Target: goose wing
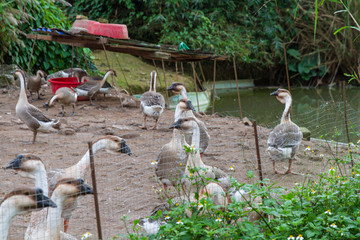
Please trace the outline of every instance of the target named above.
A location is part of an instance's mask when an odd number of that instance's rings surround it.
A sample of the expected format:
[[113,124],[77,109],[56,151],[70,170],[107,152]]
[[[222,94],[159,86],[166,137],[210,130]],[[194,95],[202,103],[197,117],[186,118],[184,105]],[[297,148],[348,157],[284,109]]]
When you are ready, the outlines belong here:
[[41,110],[30,104],[29,103],[27,110],[30,115],[34,118],[39,121],[45,122],[49,122],[53,120],[51,119],[45,115],[43,113]]
[[147,92],[143,94],[142,95],[140,99],[141,103],[145,106],[149,106],[148,107],[159,105],[163,107],[164,109],[165,105],[165,101],[164,98],[161,94],[154,92]]
[[293,123],[284,123],[276,126],[272,132],[270,134],[267,142],[268,146],[270,146],[276,148],[288,148],[297,146],[301,141],[302,139],[302,133],[297,125]]

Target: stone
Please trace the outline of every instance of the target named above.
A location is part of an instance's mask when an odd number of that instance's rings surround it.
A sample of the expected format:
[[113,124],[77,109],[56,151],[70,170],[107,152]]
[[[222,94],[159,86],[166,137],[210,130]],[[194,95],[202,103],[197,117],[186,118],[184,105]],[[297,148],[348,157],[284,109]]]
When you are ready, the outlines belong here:
[[14,64],[8,65],[4,64],[0,64],[0,87],[7,87],[8,85],[12,85],[15,83],[14,76],[12,73],[14,71],[19,68],[18,67],[18,66]]
[[311,131],[305,127],[300,127],[300,131],[302,132],[303,136],[303,140],[310,141],[311,133]]
[[64,128],[60,130],[57,132],[61,135],[73,135],[75,134],[75,130],[71,128]]

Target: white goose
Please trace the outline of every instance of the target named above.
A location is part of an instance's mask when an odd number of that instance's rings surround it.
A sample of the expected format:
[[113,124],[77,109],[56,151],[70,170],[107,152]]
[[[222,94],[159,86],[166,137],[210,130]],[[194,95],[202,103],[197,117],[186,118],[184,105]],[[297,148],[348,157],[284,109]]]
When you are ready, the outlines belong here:
[[20,93],[18,101],[16,105],[16,114],[29,128],[33,133],[33,138],[32,143],[34,143],[36,139],[37,132],[40,131],[47,132],[51,128],[60,129],[60,122],[55,119],[51,119],[43,114],[41,110],[30,104],[27,99],[25,89],[25,75],[23,71],[19,69],[15,71],[15,75],[19,77],[21,85]]
[[147,129],[146,124],[146,120],[147,116],[154,118],[156,122],[152,129],[156,129],[158,121],[165,107],[165,102],[164,98],[161,94],[156,92],[156,71],[152,71],[151,74],[150,88],[148,92],[146,92],[142,95],[140,99],[141,103],[141,110],[144,116],[144,124],[142,127],[143,129]]
[[[282,116],[280,124],[278,124],[270,134],[267,142],[268,146],[267,151],[270,157],[273,162],[273,169],[276,174],[286,174],[291,173],[295,174],[291,169],[292,162],[297,151],[300,143],[302,139],[302,133],[297,125],[291,121],[290,116],[290,111],[292,104],[292,99],[291,95],[289,91],[284,89],[279,89],[269,95],[275,96],[283,104],[285,104],[285,108]],[[275,162],[288,159],[289,163],[288,170],[284,173],[278,172],[275,168]]]
[[39,210],[48,207],[57,208],[56,204],[43,194],[42,190],[38,188],[35,189],[31,188],[19,188],[7,194],[1,202],[0,205],[0,240],[6,240],[11,221],[16,215],[22,215],[30,212],[35,210]]
[[173,93],[182,95],[181,96],[181,100],[183,100],[187,102],[187,104],[191,105],[193,111],[184,111],[181,109],[176,108],[175,113],[175,120],[173,121],[177,121],[179,118],[192,117],[196,119],[199,126],[199,128],[198,129],[194,129],[194,133],[192,138],[196,139],[194,140],[190,139],[186,139],[187,143],[189,144],[194,143],[196,148],[199,148],[201,159],[203,155],[207,148],[209,144],[210,138],[210,136],[206,127],[205,123],[195,117],[194,112],[196,112],[195,108],[193,107],[192,102],[188,99],[187,92],[185,87],[183,83],[174,82],[166,89],[169,91],[171,90]]
[[25,240],[38,240],[47,239],[51,240],[66,239],[77,239],[72,236],[61,232],[61,214],[63,210],[64,204],[68,199],[75,198],[82,195],[93,194],[93,190],[89,185],[85,184],[82,179],[61,179],[56,185],[52,194],[51,199],[57,206],[57,208],[46,211],[43,210],[35,214],[37,215],[33,217],[26,231],[25,236]]

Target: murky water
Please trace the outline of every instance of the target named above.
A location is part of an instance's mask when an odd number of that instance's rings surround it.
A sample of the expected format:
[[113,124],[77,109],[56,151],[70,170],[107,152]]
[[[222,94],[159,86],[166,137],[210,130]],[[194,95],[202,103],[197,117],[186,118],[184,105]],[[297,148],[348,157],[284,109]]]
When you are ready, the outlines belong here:
[[[292,120],[300,126],[308,128],[312,133],[311,137],[330,139],[346,142],[346,135],[344,113],[343,92],[341,88],[332,88],[331,90],[327,87],[321,88],[292,88],[293,106],[291,114]],[[272,127],[279,123],[284,107],[274,96],[270,96],[270,93],[276,90],[276,88],[253,88],[249,89],[241,89],[240,93],[243,115],[247,117],[251,120],[256,120],[258,124]],[[346,89],[348,128],[351,141],[357,141],[359,138],[357,134],[359,131],[360,90],[359,88],[348,88]],[[226,92],[217,92],[217,97],[215,103],[215,112],[219,112],[223,115],[240,116],[237,95],[235,90]],[[211,113],[213,107],[209,106],[206,113]]]

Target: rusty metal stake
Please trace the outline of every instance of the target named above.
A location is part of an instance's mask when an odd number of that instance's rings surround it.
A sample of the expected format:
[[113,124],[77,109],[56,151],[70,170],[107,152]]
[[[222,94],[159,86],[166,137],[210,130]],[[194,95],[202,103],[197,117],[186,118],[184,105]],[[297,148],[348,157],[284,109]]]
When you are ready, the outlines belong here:
[[92,141],[88,142],[89,151],[90,161],[91,172],[92,182],[93,187],[94,195],[95,208],[97,225],[98,235],[98,239],[102,239],[102,233],[101,224],[100,213],[98,197],[97,191],[96,178],[94,161],[94,157],[92,147]]
[[[350,139],[348,127],[347,113],[346,102],[346,84],[344,80],[342,83],[343,93],[344,109],[344,116],[346,131],[347,138],[348,144],[348,148],[350,149]],[[354,167],[354,162],[352,157],[352,153],[350,150],[349,152],[351,158],[351,162],[352,170]]]
[[262,167],[260,155],[259,144],[258,139],[257,126],[256,121],[257,120],[253,121],[254,132],[255,138],[256,149],[258,162],[258,166],[259,176],[261,183],[260,185],[263,186],[263,185],[262,181],[263,183]]

